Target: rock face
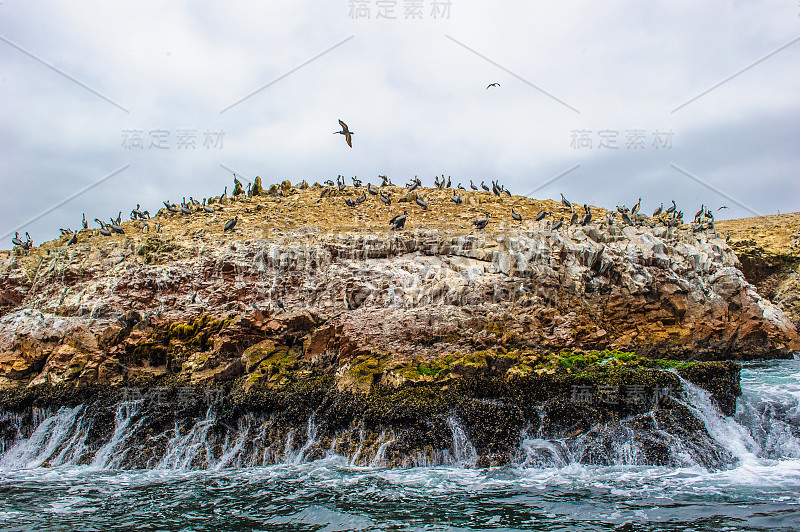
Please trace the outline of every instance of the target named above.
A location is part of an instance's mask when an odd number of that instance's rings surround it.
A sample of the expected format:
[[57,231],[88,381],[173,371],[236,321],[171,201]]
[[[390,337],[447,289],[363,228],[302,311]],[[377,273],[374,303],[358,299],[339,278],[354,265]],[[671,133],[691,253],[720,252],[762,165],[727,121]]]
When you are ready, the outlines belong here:
[[[0,444],[6,446],[34,430],[42,408],[91,431],[74,437],[78,463],[109,444],[113,423],[137,428],[128,440],[135,450],[113,466],[150,467],[176,456],[181,429],[216,442],[208,447],[221,461],[235,442],[247,442],[247,463],[303,460],[333,450],[359,463],[420,465],[458,460],[480,465],[513,463],[525,433],[563,440],[581,463],[613,462],[616,442],[635,436],[641,463],[678,463],[687,452],[695,463],[718,465],[727,462],[682,401],[672,399],[685,382],[667,368],[709,391],[724,414],[731,415],[739,393],[737,364],[719,360],[788,356],[800,347],[797,330],[784,311],[760,295],[741,272],[742,264],[723,238],[645,223],[638,226],[568,225],[552,231],[550,222],[511,221],[510,206],[530,221],[542,209],[567,217],[571,213],[552,202],[463,191],[463,206],[450,202],[449,191],[423,190],[429,210],[415,208],[414,195],[392,186],[382,189],[396,199],[389,209],[374,196],[355,208],[345,207],[342,196],[357,197],[362,191],[293,187],[287,182],[269,187],[269,196],[238,194],[235,199],[211,198],[215,213],[159,213],[145,234],[143,221],[124,223],[126,234],[104,238],[84,229],[73,246],[54,240],[30,251],[0,254],[0,409],[19,413],[0,419]],[[404,231],[388,231],[388,218],[411,208]],[[492,214],[486,230],[473,230],[470,220]],[[670,441],[688,442],[689,451],[673,454]],[[222,224],[238,215],[235,230],[223,233]],[[220,463],[201,455],[191,458],[209,466]]]
[[632,351],[654,358],[695,359],[739,359],[784,356],[800,347],[797,331],[785,314],[746,282],[736,256],[723,240],[660,227],[572,226],[554,232],[541,223],[524,228],[465,232],[454,229],[332,233],[302,227],[271,238],[241,240],[199,229],[180,237],[173,234],[127,236],[98,247],[93,243],[51,248],[33,258],[10,256],[5,260],[0,285],[4,301],[23,301],[21,306],[6,308],[0,320],[0,386],[95,382],[117,384],[129,379],[173,375],[193,383],[218,382],[247,374],[251,385],[303,368],[325,367],[339,375],[343,385],[363,388],[405,380],[383,368],[376,382],[362,382],[350,370],[356,357],[390,358],[388,365],[463,355],[491,349],[545,353],[610,349]]

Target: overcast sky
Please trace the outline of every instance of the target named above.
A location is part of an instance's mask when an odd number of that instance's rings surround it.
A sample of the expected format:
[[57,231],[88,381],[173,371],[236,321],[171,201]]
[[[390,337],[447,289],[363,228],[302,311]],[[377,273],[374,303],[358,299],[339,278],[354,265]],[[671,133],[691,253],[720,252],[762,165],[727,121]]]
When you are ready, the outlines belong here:
[[[465,184],[498,178],[514,193],[558,200],[560,191],[573,201],[610,207],[642,198],[645,213],[673,199],[691,216],[701,204],[729,207],[718,219],[800,210],[800,5],[796,0],[627,2],[499,0],[408,0],[244,2],[0,1],[0,165],[0,247],[8,249],[13,231],[29,231],[36,244],[58,236],[58,227],[80,228],[81,213],[106,220],[122,210],[125,218],[137,203],[155,213],[165,200],[220,195],[235,171],[249,181],[259,174],[266,184],[284,179],[321,181],[341,174],[376,183],[378,174],[388,174],[397,185],[418,174],[427,187],[442,172]],[[337,134],[339,117],[355,132],[352,149]]]

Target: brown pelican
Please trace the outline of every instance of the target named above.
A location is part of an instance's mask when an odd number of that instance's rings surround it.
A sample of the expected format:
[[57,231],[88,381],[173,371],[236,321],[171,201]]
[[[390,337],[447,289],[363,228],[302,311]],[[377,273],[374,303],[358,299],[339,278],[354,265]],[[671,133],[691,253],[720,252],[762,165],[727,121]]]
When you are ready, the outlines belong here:
[[536,221],[540,221],[546,217],[547,215],[551,215],[552,214],[546,211],[542,210],[537,214],[536,218]]
[[522,217],[521,214],[515,212],[512,206],[511,212],[512,218],[517,221],[522,221]]
[[384,195],[381,191],[379,198],[380,196],[380,199],[384,204],[389,205],[391,204],[391,192]]
[[341,134],[345,136],[346,141],[348,145],[352,148],[352,136],[355,132],[350,131],[347,125],[339,118],[339,123],[343,130],[333,133],[336,134]]
[[665,213],[668,214],[675,212],[677,208],[676,205],[676,203],[673,199],[672,201],[672,206],[668,207]]
[[556,230],[560,228],[563,225],[564,217],[561,217],[561,218],[559,221],[555,222],[551,228],[551,230]]
[[470,185],[471,189],[475,191],[479,190],[477,186],[475,185],[474,184],[472,180],[470,178]]
[[485,218],[481,218],[474,221],[472,223],[476,228],[477,229],[484,229],[488,223],[490,217],[490,213],[487,213]]
[[88,229],[88,223],[85,216],[85,213],[83,213],[82,225],[83,229]]
[[379,193],[377,189],[371,188],[371,185],[368,181],[367,188],[368,192],[372,195],[378,195]]
[[567,209],[571,209],[571,204],[564,196],[562,192],[561,194],[561,199],[562,203]]
[[653,217],[660,215],[663,209],[663,201],[658,208],[653,212]]
[[417,204],[425,210],[429,209],[428,208],[428,204],[419,196],[417,196],[415,200]]

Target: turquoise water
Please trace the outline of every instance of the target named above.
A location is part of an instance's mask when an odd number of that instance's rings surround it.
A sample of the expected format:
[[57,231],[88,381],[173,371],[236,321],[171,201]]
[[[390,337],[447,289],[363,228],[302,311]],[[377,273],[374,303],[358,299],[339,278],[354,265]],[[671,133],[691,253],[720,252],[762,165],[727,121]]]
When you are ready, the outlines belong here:
[[388,469],[349,466],[347,458],[335,456],[294,465],[195,471],[165,470],[122,471],[89,466],[15,467],[11,458],[15,449],[7,449],[0,464],[0,531],[21,530],[500,530],[710,530],[747,530],[800,531],[800,360],[757,363],[746,366],[742,374],[743,394],[735,418],[725,418],[708,405],[700,392],[686,398],[714,438],[737,458],[729,468],[712,472],[695,465],[675,468],[632,465],[592,466],[556,461],[550,466],[531,467],[531,451],[559,443],[525,439],[517,466],[483,469],[448,467]]

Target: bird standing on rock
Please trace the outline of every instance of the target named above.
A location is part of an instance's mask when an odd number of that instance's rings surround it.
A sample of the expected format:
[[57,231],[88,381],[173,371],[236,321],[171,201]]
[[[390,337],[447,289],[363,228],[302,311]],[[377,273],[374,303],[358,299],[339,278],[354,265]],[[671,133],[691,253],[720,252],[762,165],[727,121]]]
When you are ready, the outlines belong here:
[[512,218],[517,221],[522,221],[522,217],[521,214],[515,212],[512,206],[511,212]]
[[564,196],[562,192],[561,194],[561,199],[562,203],[567,209],[571,209],[572,207],[571,202],[569,202]]
[[232,231],[238,221],[238,215],[237,215],[232,219],[228,221],[227,221],[224,227],[223,232]]
[[478,229],[484,229],[488,223],[490,217],[490,213],[487,213],[485,218],[481,218],[472,222],[472,226],[473,225]]
[[392,218],[388,223],[393,226],[391,230],[398,230],[403,228],[408,214],[405,209],[402,215],[398,215]]
[[428,204],[419,196],[418,195],[415,199],[415,202],[421,207],[425,210],[429,209],[428,208]]

